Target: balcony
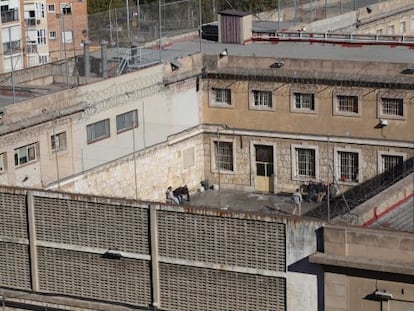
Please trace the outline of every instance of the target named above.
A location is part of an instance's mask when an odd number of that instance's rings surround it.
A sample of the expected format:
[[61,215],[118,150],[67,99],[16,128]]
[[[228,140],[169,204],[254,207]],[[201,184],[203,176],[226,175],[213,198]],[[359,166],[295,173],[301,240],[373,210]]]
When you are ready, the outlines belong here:
[[41,21],[39,20],[38,20],[35,18],[26,18],[24,19],[26,27],[35,26],[37,26],[35,25]]
[[12,9],[7,11],[2,11],[1,14],[1,22],[4,23],[15,21],[18,21],[19,19],[19,15],[17,7],[16,9]]
[[26,53],[29,54],[37,54],[38,50],[37,52],[37,44],[27,43],[26,46]]

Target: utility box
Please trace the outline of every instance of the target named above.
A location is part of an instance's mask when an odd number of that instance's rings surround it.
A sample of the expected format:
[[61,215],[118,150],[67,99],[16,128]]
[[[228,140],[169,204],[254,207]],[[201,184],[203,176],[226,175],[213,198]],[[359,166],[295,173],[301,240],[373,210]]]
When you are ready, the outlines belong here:
[[246,42],[251,40],[252,34],[252,18],[251,14],[242,11],[232,10],[224,10],[219,12],[218,13],[218,18],[219,32],[218,30],[219,39],[218,37],[220,43],[229,43],[242,44]]

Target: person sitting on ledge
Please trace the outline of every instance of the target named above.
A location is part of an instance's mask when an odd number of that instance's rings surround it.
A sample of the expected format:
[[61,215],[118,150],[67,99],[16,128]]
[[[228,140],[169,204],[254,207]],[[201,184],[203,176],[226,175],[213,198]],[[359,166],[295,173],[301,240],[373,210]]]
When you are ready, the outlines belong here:
[[174,196],[177,197],[180,202],[180,204],[183,203],[184,199],[184,196],[186,196],[186,201],[190,201],[190,196],[189,191],[187,185],[184,185],[184,186],[176,188],[173,192]]
[[167,189],[166,194],[166,202],[169,203],[174,203],[178,205],[179,203],[180,205],[180,203],[179,199],[175,196],[172,190],[172,188],[170,185]]

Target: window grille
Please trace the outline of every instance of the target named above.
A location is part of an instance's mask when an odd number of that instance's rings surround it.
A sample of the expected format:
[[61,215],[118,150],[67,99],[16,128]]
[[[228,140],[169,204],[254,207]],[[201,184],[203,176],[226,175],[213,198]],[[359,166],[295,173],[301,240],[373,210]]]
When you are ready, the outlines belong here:
[[213,88],[213,89],[215,96],[215,102],[221,104],[226,104],[231,105],[231,90],[229,89]]
[[403,99],[399,98],[382,98],[382,113],[383,115],[396,116],[403,116]]
[[259,107],[268,108],[272,108],[272,92],[268,91],[263,91],[253,90],[253,92],[254,106]]
[[315,109],[315,105],[314,94],[307,93],[309,94],[303,93],[294,93],[295,101],[295,107],[296,109],[309,110],[314,111]]
[[233,171],[234,166],[233,163],[233,143],[231,142],[227,142],[217,141],[215,142],[214,143],[215,147],[216,161],[216,168],[218,168],[224,170]]
[[350,96],[338,95],[337,97],[337,101],[338,105],[337,108],[339,112],[358,113],[359,113],[358,108],[358,96]]
[[339,151],[338,154],[338,162],[339,168],[338,166],[340,180],[343,181],[347,181],[358,182],[358,176],[359,166],[358,153],[352,152],[345,152]]
[[303,177],[311,177],[315,178],[315,170],[316,172],[315,165],[315,150],[311,149],[297,148],[296,151],[296,157],[297,175]]

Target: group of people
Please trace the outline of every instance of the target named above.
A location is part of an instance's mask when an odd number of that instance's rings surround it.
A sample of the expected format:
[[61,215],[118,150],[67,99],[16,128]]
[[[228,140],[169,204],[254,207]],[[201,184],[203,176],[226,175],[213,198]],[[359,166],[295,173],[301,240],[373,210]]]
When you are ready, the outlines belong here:
[[297,189],[292,195],[291,199],[294,204],[294,208],[292,214],[295,215],[297,210],[300,217],[301,213],[301,206],[303,199],[302,194],[305,193],[307,194],[305,198],[307,202],[321,202],[327,195],[329,186],[329,194],[330,198],[334,198],[336,194],[337,190],[334,184],[327,184],[323,182],[316,183],[310,180],[309,183],[301,185],[301,187]]
[[171,186],[168,187],[166,193],[166,201],[169,203],[173,203],[178,205],[184,203],[184,200],[189,201],[190,201],[190,194],[187,185],[185,185],[177,188],[173,190]]

